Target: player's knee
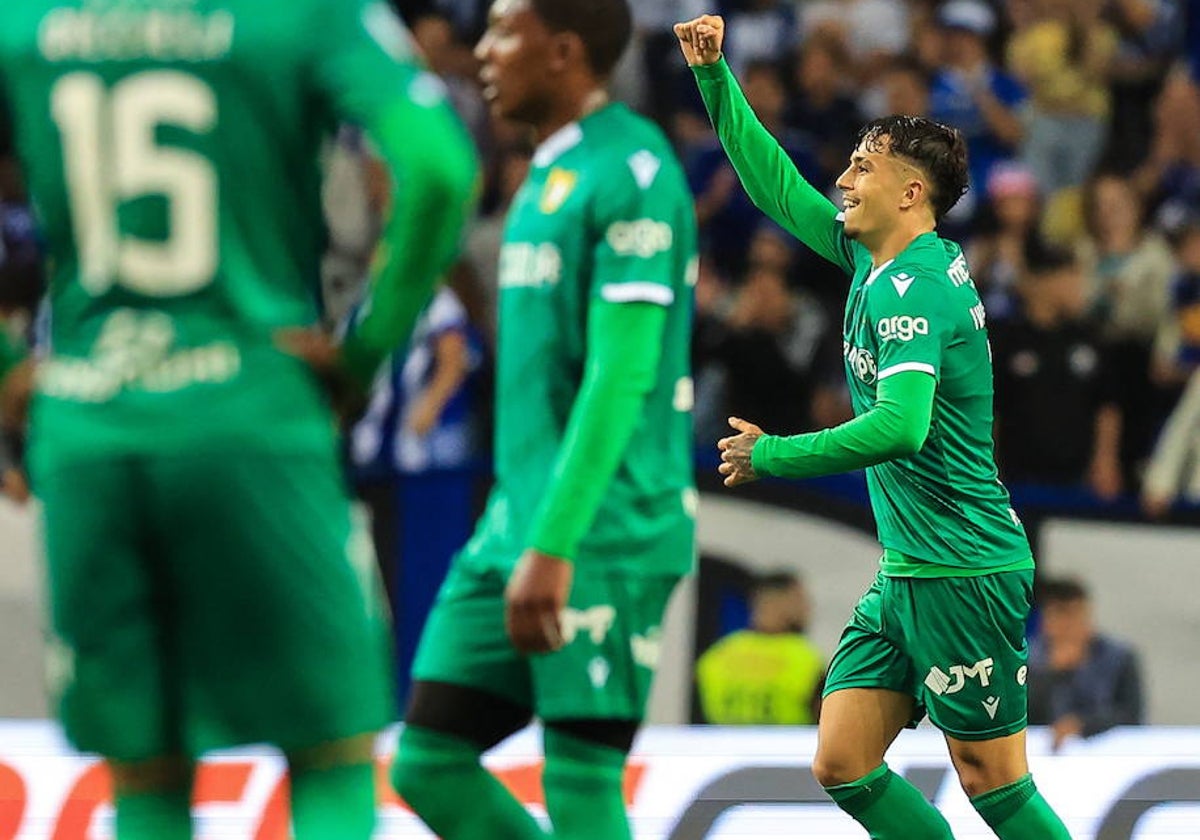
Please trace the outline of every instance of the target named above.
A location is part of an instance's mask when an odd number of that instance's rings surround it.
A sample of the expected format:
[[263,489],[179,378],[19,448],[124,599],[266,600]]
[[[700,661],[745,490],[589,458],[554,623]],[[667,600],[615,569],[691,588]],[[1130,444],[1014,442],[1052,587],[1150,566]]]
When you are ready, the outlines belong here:
[[356,765],[373,762],[376,733],[365,733],[356,736],[324,743],[298,750],[287,751],[287,759],[289,766],[295,769],[309,769],[318,770],[341,766]]
[[1020,777],[1021,773],[1009,769],[1004,762],[988,756],[984,751],[961,746],[954,750],[954,763],[961,787],[968,797],[976,797],[1009,783]]
[[853,761],[847,756],[836,753],[832,751],[819,749],[813,761],[812,772],[815,779],[822,787],[827,788],[850,783],[865,776],[872,768],[863,768],[860,762]]

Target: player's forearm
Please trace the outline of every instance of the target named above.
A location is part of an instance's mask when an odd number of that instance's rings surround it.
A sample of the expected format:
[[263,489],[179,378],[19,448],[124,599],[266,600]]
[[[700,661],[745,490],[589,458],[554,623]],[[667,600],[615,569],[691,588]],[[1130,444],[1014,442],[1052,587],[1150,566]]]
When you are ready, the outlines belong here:
[[616,304],[595,302],[588,317],[589,351],[584,379],[573,408],[550,482],[532,526],[529,542],[532,547],[551,556],[573,559],[604,498],[640,420],[647,393],[654,387],[667,309],[650,303]]
[[844,262],[835,245],[836,207],[801,176],[794,164],[776,140],[757,118],[723,57],[714,64],[692,66],[699,88],[718,137],[749,196],[761,210],[823,257],[839,265]]
[[424,108],[410,102],[398,102],[367,127],[391,170],[393,187],[390,214],[376,254],[362,316],[351,328],[342,347],[347,368],[362,385],[370,382],[381,361],[407,341],[442,272],[450,265],[473,202],[478,165],[469,138],[448,107]]
[[810,478],[862,469],[897,458],[910,456],[920,451],[929,432],[936,381],[932,376],[921,372],[904,372],[880,381],[876,404],[867,412],[834,428],[787,437],[765,435],[759,439],[752,452],[752,466],[759,475],[792,478]]

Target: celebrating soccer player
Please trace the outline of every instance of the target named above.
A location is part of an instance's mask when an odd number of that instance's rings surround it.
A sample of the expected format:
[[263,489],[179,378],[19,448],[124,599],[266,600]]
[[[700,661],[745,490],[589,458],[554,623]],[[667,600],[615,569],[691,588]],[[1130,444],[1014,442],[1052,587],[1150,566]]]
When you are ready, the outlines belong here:
[[[112,767],[118,840],[180,840],[191,836],[189,801],[196,759],[207,750],[268,741],[286,752],[291,773],[292,818],[298,840],[367,840],[375,823],[372,740],[393,715],[380,614],[370,606],[362,579],[371,559],[350,562],[350,504],[341,477],[328,399],[314,370],[288,350],[338,365],[343,376],[368,384],[380,359],[402,343],[450,258],[470,206],[476,169],[469,139],[447,105],[441,85],[414,62],[403,27],[384,3],[355,0],[215,0],[210,2],[29,0],[0,6],[0,102],[12,111],[16,150],[38,205],[51,258],[52,350],[40,365],[30,438],[34,487],[43,500],[62,722],[76,747],[105,755]],[[317,162],[322,135],[341,118],[367,127],[404,189],[396,191],[366,314],[338,348],[308,330],[316,322],[321,224]]]
[[480,763],[481,754],[538,716],[545,724],[545,803],[556,834],[566,837],[629,838],[621,787],[624,763],[640,721],[657,658],[659,625],[669,594],[692,563],[694,532],[690,439],[689,331],[696,237],[692,204],[681,168],[657,127],[607,99],[605,81],[630,38],[631,18],[625,0],[496,0],[478,50],[484,93],[495,115],[531,126],[538,144],[529,175],[510,209],[501,257],[494,489],[472,540],[456,558],[428,621],[413,665],[414,689],[392,777],[397,789],[423,820],[445,840],[544,838],[541,827]]
[[787,437],[769,435],[747,420],[730,418],[736,434],[719,442],[726,485],[735,486],[768,475],[803,478],[864,468],[883,551],[879,576],[857,606],[828,669],[814,773],[836,803],[879,840],[951,838],[948,823],[909,782],[889,771],[883,756],[900,731],[926,715],[943,731],[963,788],[982,817],[1002,840],[1069,838],[1066,828],[1035,788],[1026,760],[1026,645],[1024,637],[1034,565],[1026,535],[997,476],[992,447],[992,380],[984,313],[960,246],[935,234],[936,224],[966,191],[966,143],[957,131],[926,119],[894,115],[866,124],[837,184],[845,197],[842,213],[804,180],[751,110],[721,54],[725,23],[715,15],[676,25],[678,39],[730,161],[756,204],[805,244],[852,276],[843,325],[845,365],[856,418],[835,428]]

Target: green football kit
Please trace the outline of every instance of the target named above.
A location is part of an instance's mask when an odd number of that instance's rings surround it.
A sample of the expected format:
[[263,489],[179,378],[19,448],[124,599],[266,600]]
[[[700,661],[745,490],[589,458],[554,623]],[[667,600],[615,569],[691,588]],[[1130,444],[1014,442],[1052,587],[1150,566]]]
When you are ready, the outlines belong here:
[[471,203],[476,167],[469,139],[449,107],[441,84],[414,60],[404,28],[385,3],[356,0],[27,0],[0,8],[0,105],[11,112],[15,144],[51,255],[51,347],[39,370],[30,437],[32,477],[44,504],[58,682],[66,731],[75,746],[126,762],[261,741],[293,750],[376,730],[394,717],[382,615],[370,603],[363,583],[371,561],[357,553],[328,400],[315,373],[275,344],[278,330],[318,324],[318,264],[323,246],[318,160],[322,141],[341,119],[364,126],[393,170],[397,187],[362,317],[350,329],[342,348],[348,374],[368,383],[379,361],[405,340],[439,273],[448,265]]
[[[414,679],[462,684],[501,695],[545,718],[641,718],[657,656],[659,623],[673,585],[693,564],[695,495],[691,462],[690,324],[696,249],[694,213],[682,170],[660,131],[621,105],[610,104],[561,129],[542,143],[509,213],[500,260],[500,305],[495,444],[496,482],[474,536],[456,558],[425,629],[413,668]],[[574,581],[564,621],[566,646],[548,655],[526,658],[511,646],[504,633],[504,586],[521,553],[529,547],[574,562]]]
[[694,69],[701,92],[732,163],[754,201],[807,246],[851,275],[843,326],[844,362],[855,419],[836,428],[788,437],[763,435],[751,454],[757,474],[802,478],[864,468],[883,554],[878,578],[857,606],[830,664],[824,694],[850,687],[884,688],[906,693],[915,699],[914,725],[927,711],[935,726],[963,740],[990,739],[1019,731],[1026,726],[1026,650],[1024,623],[1031,605],[1033,561],[1027,537],[996,471],[991,433],[993,385],[984,311],[960,246],[931,233],[919,236],[891,261],[875,267],[866,248],[846,236],[838,209],[803,179],[753,114],[724,60]]

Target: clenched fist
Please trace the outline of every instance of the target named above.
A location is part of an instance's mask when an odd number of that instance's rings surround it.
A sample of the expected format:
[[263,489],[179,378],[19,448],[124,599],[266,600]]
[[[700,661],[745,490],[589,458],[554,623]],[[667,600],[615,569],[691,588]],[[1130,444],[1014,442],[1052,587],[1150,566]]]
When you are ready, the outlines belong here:
[[720,59],[725,30],[725,24],[722,17],[715,15],[703,15],[688,22],[675,24],[674,32],[679,40],[681,49],[689,66],[710,65],[715,63]]

